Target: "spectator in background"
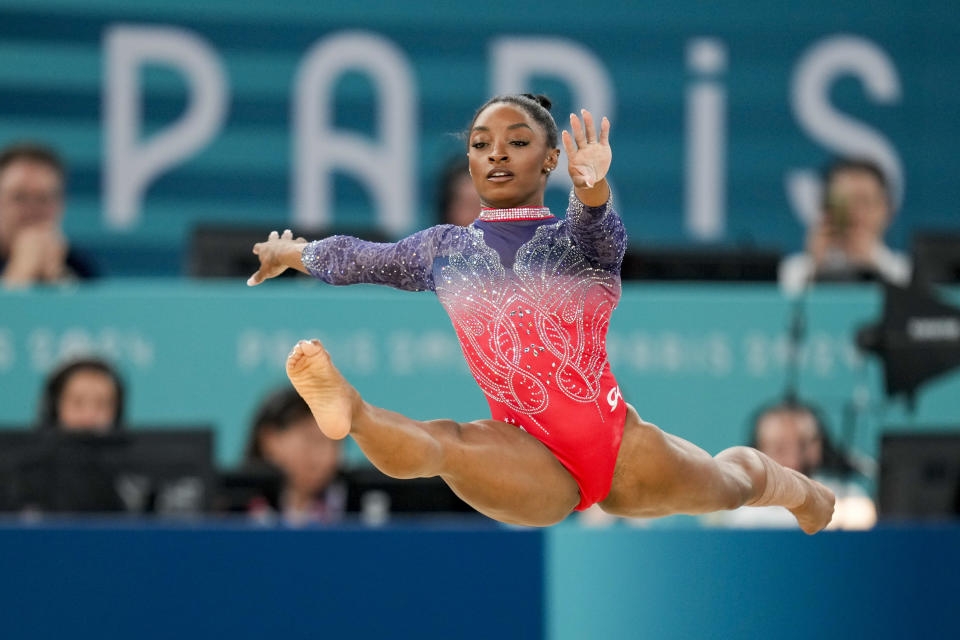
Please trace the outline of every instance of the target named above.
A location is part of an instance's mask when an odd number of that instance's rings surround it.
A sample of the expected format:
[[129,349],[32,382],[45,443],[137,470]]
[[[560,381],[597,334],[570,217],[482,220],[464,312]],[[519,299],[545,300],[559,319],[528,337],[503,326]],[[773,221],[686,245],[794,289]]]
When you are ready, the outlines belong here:
[[868,160],[850,159],[838,159],[828,165],[823,174],[823,196],[820,220],[808,229],[805,252],[786,257],[780,265],[779,278],[781,288],[787,293],[793,295],[800,293],[814,280],[851,281],[873,278],[899,285],[907,285],[911,276],[911,265],[907,257],[888,248],[883,239],[893,214],[891,197],[886,177],[878,165]]
[[44,385],[38,413],[38,428],[47,430],[58,429],[62,431],[104,433],[122,429],[124,422],[124,384],[112,366],[102,359],[85,358],[67,362],[51,373]]
[[[853,529],[869,529],[876,523],[876,509],[871,499],[850,478],[853,468],[847,459],[832,445],[817,411],[808,405],[797,402],[785,401],[762,408],[755,415],[751,423],[752,441],[749,445],[763,452],[780,464],[817,480],[829,487],[838,496],[833,520],[828,528]],[[730,512],[720,512],[704,518],[708,523],[736,527],[756,527],[793,528],[795,520],[787,510],[776,507],[743,508]]]
[[70,248],[61,228],[64,205],[64,170],[62,162],[55,152],[45,146],[24,142],[0,150],[0,282],[4,288],[26,287],[36,283],[58,283],[77,278],[90,277],[91,271]]
[[458,156],[450,160],[444,167],[440,175],[436,202],[437,204],[438,224],[452,224],[462,226],[469,226],[479,215],[482,207],[479,197],[468,171],[468,164],[465,156]]
[[319,521],[324,522],[336,521],[342,517],[346,506],[346,485],[339,477],[342,442],[329,439],[321,432],[306,403],[291,386],[272,393],[261,404],[256,413],[246,452],[246,463],[252,467],[265,463],[279,469],[285,478],[278,507],[286,519],[293,522]]

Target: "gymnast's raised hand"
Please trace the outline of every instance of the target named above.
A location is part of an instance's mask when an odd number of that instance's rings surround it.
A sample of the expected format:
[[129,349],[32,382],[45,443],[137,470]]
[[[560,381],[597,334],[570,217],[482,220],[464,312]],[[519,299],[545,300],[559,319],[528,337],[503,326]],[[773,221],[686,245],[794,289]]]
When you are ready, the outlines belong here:
[[587,109],[582,109],[583,122],[574,114],[570,114],[571,133],[565,129],[562,133],[562,139],[568,158],[568,170],[578,198],[585,204],[592,206],[602,206],[609,198],[609,190],[605,178],[611,164],[612,156],[609,140],[610,123],[607,117],[602,118],[598,137],[592,114]]

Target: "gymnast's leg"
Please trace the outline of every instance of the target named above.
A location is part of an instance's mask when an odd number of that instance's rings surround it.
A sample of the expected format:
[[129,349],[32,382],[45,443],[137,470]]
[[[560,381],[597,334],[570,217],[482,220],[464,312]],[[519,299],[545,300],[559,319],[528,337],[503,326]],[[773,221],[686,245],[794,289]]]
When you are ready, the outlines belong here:
[[307,403],[322,431],[333,439],[351,435],[371,462],[385,474],[399,478],[440,476],[463,500],[482,513],[501,522],[533,526],[546,526],[564,519],[579,502],[579,490],[572,477],[543,444],[517,427],[493,420],[459,423],[450,420],[416,421],[396,413],[368,405],[335,368],[320,341],[299,341],[287,361],[287,373],[294,386]]
[[791,511],[804,531],[811,534],[825,527],[831,521],[835,500],[833,493],[821,484],[778,464],[759,451],[746,447],[734,447],[723,451],[714,457],[692,444],[641,420],[634,409],[628,405],[627,420],[610,493],[600,506],[609,513],[629,517],[655,517],[673,514],[698,514],[747,506],[783,506]]

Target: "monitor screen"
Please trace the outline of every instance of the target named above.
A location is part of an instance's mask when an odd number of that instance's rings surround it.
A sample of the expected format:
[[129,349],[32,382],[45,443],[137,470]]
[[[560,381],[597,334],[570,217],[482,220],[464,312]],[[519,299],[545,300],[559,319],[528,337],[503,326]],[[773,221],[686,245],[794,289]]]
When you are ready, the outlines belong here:
[[[251,252],[254,244],[266,241],[271,228],[205,224],[196,227],[193,231],[189,250],[188,271],[192,277],[219,278],[248,277],[259,268],[259,258]],[[294,237],[301,236],[312,240],[325,238],[331,235],[349,235],[373,242],[385,242],[389,240],[383,233],[375,229],[355,229],[346,228],[313,231],[295,230]],[[291,270],[284,275],[292,276],[298,272]]]
[[879,493],[879,510],[881,519],[948,519],[960,517],[960,426],[947,431],[935,433],[888,433],[882,436]]
[[657,246],[630,246],[621,264],[621,276],[623,280],[770,282],[776,282],[781,255],[779,251],[754,247],[686,247],[676,248]]
[[394,514],[435,513],[476,513],[473,509],[453,493],[443,480],[437,477],[398,480],[385,475],[374,468],[360,468],[351,470],[345,474],[347,489],[346,509],[348,513],[363,513],[373,500],[382,502],[386,512]]
[[213,467],[213,433],[209,428],[164,428],[160,429],[133,429],[107,434],[78,434],[16,430],[0,431],[0,510],[20,512],[27,511],[66,513],[114,512],[169,515],[208,512],[212,503],[215,478]]
[[911,250],[915,278],[925,282],[942,283],[955,283],[960,282],[960,233],[955,230],[949,231],[933,231],[917,232],[913,235]]

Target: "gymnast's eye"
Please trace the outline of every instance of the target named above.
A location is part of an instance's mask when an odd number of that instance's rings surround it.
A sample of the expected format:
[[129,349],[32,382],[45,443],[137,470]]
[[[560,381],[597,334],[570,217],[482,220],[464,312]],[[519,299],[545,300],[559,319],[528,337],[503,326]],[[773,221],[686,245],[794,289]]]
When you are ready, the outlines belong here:
[[471,143],[471,146],[476,149],[480,149],[484,148],[487,144],[486,142],[479,141]]
[[511,144],[515,146],[527,146],[529,143],[529,141],[523,140],[513,140],[515,141],[511,141]]

